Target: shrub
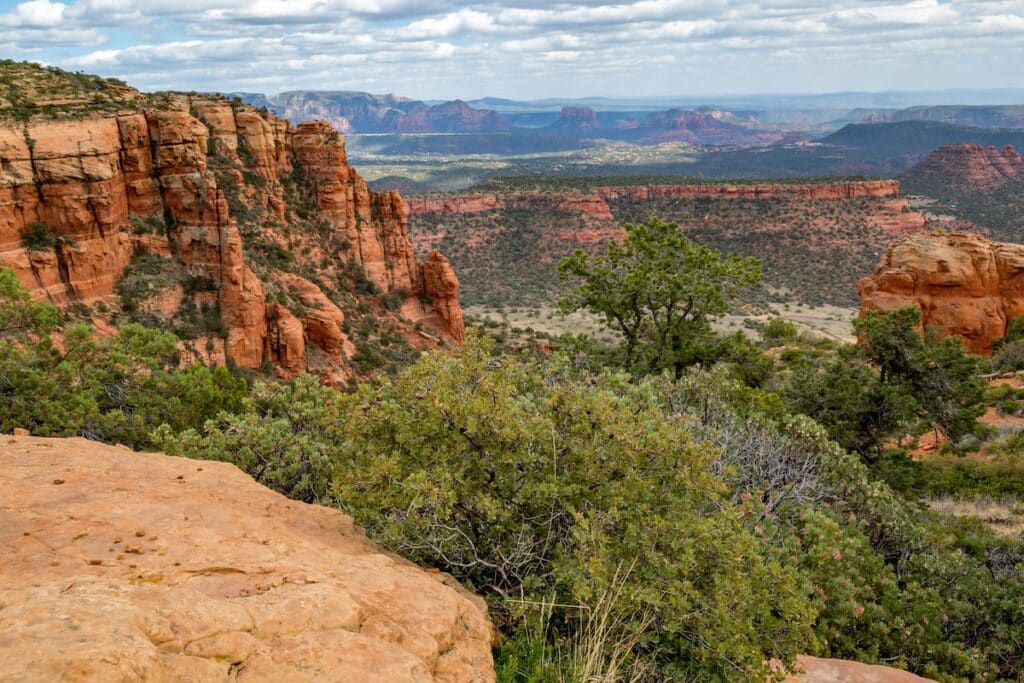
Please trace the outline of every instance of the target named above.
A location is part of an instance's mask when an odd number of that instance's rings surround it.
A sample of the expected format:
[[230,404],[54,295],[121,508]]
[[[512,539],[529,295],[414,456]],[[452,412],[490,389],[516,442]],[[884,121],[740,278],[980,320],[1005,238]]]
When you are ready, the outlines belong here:
[[381,304],[384,309],[390,311],[396,311],[400,309],[404,301],[403,297],[396,293],[389,293],[381,296]]
[[546,376],[537,376],[510,362],[492,366],[490,346],[473,338],[455,355],[436,354],[425,358],[394,382],[379,389],[363,386],[352,396],[355,408],[345,422],[336,491],[340,503],[392,548],[422,562],[442,566],[489,595],[556,596],[557,604],[588,604],[619,579],[623,566],[631,569],[614,607],[624,632],[637,638],[634,655],[656,657],[667,676],[763,678],[765,657],[791,658],[810,625],[799,579],[791,570],[767,560],[743,521],[745,512],[721,497],[725,490],[708,469],[706,449],[698,448],[683,425],[665,418],[650,392],[630,385],[625,376],[607,375],[596,384],[571,379],[565,367],[551,367]]
[[768,347],[772,347],[781,346],[798,339],[799,333],[795,324],[789,321],[779,317],[772,317],[764,327],[761,333],[764,344]]
[[[1000,344],[989,361],[994,372],[1006,372],[1020,370],[1024,369],[1024,339],[1016,339],[1003,344]],[[1018,318],[1013,322],[1024,321],[1024,318]]]
[[60,235],[54,230],[47,225],[39,221],[33,221],[28,224],[26,232],[22,237],[22,247],[29,252],[42,251],[55,248],[61,239]]

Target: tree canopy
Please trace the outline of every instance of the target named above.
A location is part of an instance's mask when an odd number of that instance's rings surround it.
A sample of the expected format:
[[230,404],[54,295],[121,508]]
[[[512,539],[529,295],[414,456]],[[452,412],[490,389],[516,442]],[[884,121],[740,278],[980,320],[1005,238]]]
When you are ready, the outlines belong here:
[[759,282],[762,276],[759,262],[751,257],[723,256],[715,250],[687,239],[676,224],[652,218],[647,224],[625,225],[626,237],[622,242],[610,242],[605,253],[592,255],[578,249],[559,264],[559,275],[575,284],[574,290],[561,300],[560,307],[566,312],[584,309],[600,317],[610,327],[622,334],[623,341],[624,367],[631,371],[639,361],[645,371],[656,372],[670,368],[678,379],[684,368],[700,359],[709,341],[712,321],[726,313],[732,300],[740,290]]

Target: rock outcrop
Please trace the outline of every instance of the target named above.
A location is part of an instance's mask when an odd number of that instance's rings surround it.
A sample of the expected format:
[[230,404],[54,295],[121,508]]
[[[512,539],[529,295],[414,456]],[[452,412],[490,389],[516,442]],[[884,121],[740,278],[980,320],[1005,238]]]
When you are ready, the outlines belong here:
[[913,305],[922,311],[922,326],[934,326],[944,335],[961,336],[968,351],[981,354],[990,353],[990,341],[1004,336],[1009,322],[1024,314],[1024,245],[994,242],[978,235],[961,233],[917,233],[888,248],[872,274],[860,280],[858,286],[862,310],[888,311]]
[[[209,278],[216,288],[227,358],[242,367],[257,368],[267,361],[278,362],[278,349],[289,348],[283,375],[303,370],[290,319],[267,296],[297,283],[280,263],[286,258],[303,259],[304,273],[315,273],[320,282],[338,282],[357,267],[375,290],[401,298],[409,327],[418,322],[440,338],[455,341],[464,337],[457,299],[439,298],[441,291],[457,293],[457,285],[425,292],[422,265],[414,257],[408,241],[406,208],[397,192],[374,193],[347,162],[343,138],[325,122],[305,123],[293,128],[289,122],[218,97],[170,95],[157,107],[74,120],[0,123],[0,265],[13,268],[24,288],[57,304],[92,304],[110,298],[134,256],[143,252],[173,257],[190,276]],[[299,316],[304,342],[319,346],[337,365],[326,374],[336,378],[345,375],[344,362],[353,353],[340,310],[329,310],[322,286],[305,277],[296,301],[317,300],[312,313]],[[253,263],[252,251],[270,251],[270,262]],[[290,345],[282,347],[282,324]]]
[[906,173],[907,182],[914,187],[929,192],[935,191],[944,198],[974,192],[988,193],[997,190],[1011,182],[1024,182],[1024,158],[1009,144],[999,151],[996,147],[971,144],[955,144],[941,147],[932,152]]
[[665,111],[649,113],[637,129],[648,142],[678,141],[693,144],[728,145],[743,145],[766,144],[781,140],[784,136],[781,132],[750,129],[725,120],[727,112],[710,110],[694,111],[674,108]]
[[83,440],[0,436],[0,484],[3,488],[0,581],[0,680],[59,680],[242,681],[327,680],[397,682],[493,682],[490,623],[482,600],[467,593],[446,575],[422,569],[371,544],[351,519],[337,510],[291,501],[262,487],[230,464],[140,453]]

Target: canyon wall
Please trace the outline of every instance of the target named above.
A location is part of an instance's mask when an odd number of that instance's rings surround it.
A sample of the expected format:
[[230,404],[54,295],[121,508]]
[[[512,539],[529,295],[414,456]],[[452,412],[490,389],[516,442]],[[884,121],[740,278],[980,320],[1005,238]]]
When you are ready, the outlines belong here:
[[[23,287],[59,305],[108,301],[136,253],[155,253],[175,257],[192,273],[214,281],[225,333],[223,354],[241,367],[258,368],[267,360],[288,368],[286,375],[299,371],[306,343],[316,344],[340,367],[353,352],[343,329],[344,317],[312,279],[336,281],[344,268],[356,264],[375,290],[400,298],[403,318],[440,337],[458,343],[464,334],[458,309],[458,282],[446,260],[436,256],[431,263],[432,287],[426,285],[422,264],[415,259],[408,241],[406,208],[397,192],[374,193],[347,162],[343,138],[323,122],[304,123],[294,128],[287,122],[219,98],[173,95],[162,108],[67,121],[47,121],[0,125],[0,264],[14,269]],[[308,267],[283,279],[274,267],[257,268],[245,254],[253,245],[242,238],[239,214],[245,214],[244,229],[260,232],[255,241],[304,249]],[[296,328],[280,304],[268,303],[266,289],[286,279],[307,312]],[[318,223],[319,234],[290,234],[297,201],[309,201],[304,220]],[[285,182],[298,177],[304,184],[289,199]]]
[[604,180],[549,178],[494,180],[476,191],[416,195],[405,198],[415,252],[422,256],[439,247],[448,254],[463,283],[463,301],[468,305],[548,305],[563,293],[556,268],[558,260],[578,248],[593,252],[625,237],[625,224],[647,222],[652,216],[675,222],[692,239],[724,251],[757,257],[763,264],[768,287],[810,303],[834,303],[845,306],[857,305],[856,281],[872,268],[881,252],[896,238],[926,229],[926,217],[912,209],[897,180],[838,180],[830,182],[645,182],[641,179]]
[[1024,245],[995,242],[974,234],[917,233],[888,248],[872,274],[860,280],[858,286],[862,311],[890,311],[901,307],[912,306],[922,310],[922,327],[934,326],[944,335],[960,335],[968,351],[981,354],[989,354],[991,341],[1004,336],[1010,321],[1024,314]]

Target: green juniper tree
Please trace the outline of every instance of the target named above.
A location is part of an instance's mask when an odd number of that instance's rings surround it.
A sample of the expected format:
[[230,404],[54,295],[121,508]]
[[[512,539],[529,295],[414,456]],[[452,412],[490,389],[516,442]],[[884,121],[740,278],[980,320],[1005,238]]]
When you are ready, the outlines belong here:
[[576,288],[559,302],[563,312],[585,309],[602,318],[607,325],[621,333],[623,338],[623,365],[628,370],[635,371],[639,360],[643,371],[655,373],[670,368],[678,379],[685,368],[700,359],[714,339],[710,323],[727,312],[730,304],[740,290],[759,282],[762,276],[759,262],[751,257],[725,256],[684,236],[676,224],[652,218],[647,224],[625,225],[626,237],[622,243],[611,242],[604,254],[590,255],[578,249],[558,265],[562,279],[575,282]]

